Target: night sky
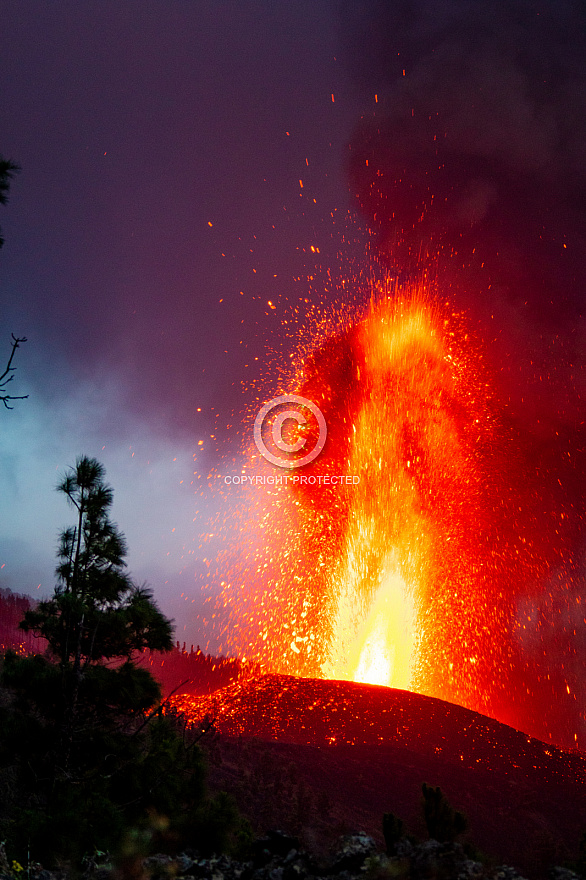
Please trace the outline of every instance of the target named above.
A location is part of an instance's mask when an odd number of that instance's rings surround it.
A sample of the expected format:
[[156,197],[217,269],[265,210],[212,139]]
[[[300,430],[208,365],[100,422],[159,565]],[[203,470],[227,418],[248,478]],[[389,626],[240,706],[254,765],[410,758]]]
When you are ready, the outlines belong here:
[[6,243],[0,255],[3,349],[8,355],[11,332],[29,339],[18,353],[12,393],[29,393],[29,398],[2,415],[0,468],[2,539],[0,584],[40,596],[52,590],[56,538],[71,516],[53,487],[80,453],[99,457],[115,490],[114,516],[128,539],[130,569],[138,581],[148,580],[164,610],[178,620],[177,636],[197,641],[192,614],[200,602],[199,536],[214,510],[192,483],[244,447],[238,424],[253,398],[247,389],[290,351],[280,322],[299,305],[298,322],[324,295],[307,281],[324,265],[337,263],[350,205],[343,154],[362,103],[340,59],[339,19],[330,3],[128,2],[75,3],[16,2],[4,11],[0,39],[0,154],[22,166],[0,220]]
[[[425,271],[481,337],[502,404],[500,415],[517,471],[507,491],[522,493],[532,528],[554,544],[550,579],[523,586],[512,584],[523,625],[523,650],[565,671],[584,704],[584,618],[586,458],[586,326],[584,315],[586,224],[586,5],[582,2],[466,2],[462,0],[273,2],[33,2],[14,2],[3,12],[0,39],[0,154],[22,165],[0,219],[6,243],[0,254],[1,344],[8,355],[11,332],[29,339],[19,352],[13,393],[30,394],[10,412],[0,412],[1,586],[40,596],[52,590],[56,535],[70,520],[53,486],[79,453],[99,457],[115,490],[114,516],[129,539],[131,574],[151,585],[164,611],[175,618],[180,641],[207,641],[198,617],[213,541],[200,551],[200,535],[224,504],[207,486],[207,474],[238,468],[251,436],[250,411],[277,391],[279,375],[321,312],[367,302],[370,261],[403,282]],[[215,542],[238,541],[228,523]],[[341,292],[339,277],[353,280]]]

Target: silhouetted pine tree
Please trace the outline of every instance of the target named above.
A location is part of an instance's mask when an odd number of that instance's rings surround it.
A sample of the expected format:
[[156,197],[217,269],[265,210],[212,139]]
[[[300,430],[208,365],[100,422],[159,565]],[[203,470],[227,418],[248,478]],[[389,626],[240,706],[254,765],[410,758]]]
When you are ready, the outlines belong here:
[[0,675],[5,697],[0,705],[0,783],[3,788],[4,815],[0,814],[1,832],[20,855],[28,850],[39,860],[53,857],[79,859],[85,851],[113,846],[130,823],[145,822],[149,810],[184,821],[201,807],[202,769],[194,738],[187,731],[187,743],[176,733],[173,720],[160,714],[160,687],[148,671],[133,664],[132,653],[145,647],[164,652],[173,648],[171,622],[160,612],[147,588],[134,586],[125,569],[126,544],[122,535],[108,517],[114,493],[104,481],[104,469],[98,461],[83,456],[59,486],[76,512],[76,524],[62,532],[58,553],[58,583],[52,597],[26,613],[20,627],[48,640],[48,654],[24,657],[8,652]]

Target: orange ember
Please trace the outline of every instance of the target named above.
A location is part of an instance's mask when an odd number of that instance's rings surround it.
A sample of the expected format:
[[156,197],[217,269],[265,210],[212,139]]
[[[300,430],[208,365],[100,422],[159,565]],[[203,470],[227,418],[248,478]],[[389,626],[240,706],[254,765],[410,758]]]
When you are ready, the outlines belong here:
[[[484,454],[496,431],[480,357],[466,332],[461,319],[420,291],[389,290],[379,291],[361,321],[330,337],[307,358],[294,391],[315,403],[323,412],[329,433],[323,452],[313,462],[290,473],[286,484],[250,488],[252,512],[244,531],[246,557],[233,571],[222,598],[233,614],[226,638],[230,649],[273,671],[388,685],[456,700],[477,709],[487,706],[480,680],[497,658],[498,613],[481,583],[494,568],[485,557],[488,522],[486,499],[496,488],[486,483]],[[245,472],[280,475],[255,454]],[[351,477],[349,486],[324,480],[339,475]],[[312,440],[310,425],[305,437]]]
[[[438,697],[522,726],[511,707],[528,692],[515,642],[517,585],[542,583],[556,558],[535,512],[537,494],[520,479],[514,446],[502,423],[498,402],[478,341],[472,337],[463,317],[419,287],[405,290],[390,284],[377,289],[361,318],[327,334],[307,356],[296,378],[275,393],[300,395],[319,407],[327,425],[327,439],[319,456],[308,464],[287,470],[270,465],[254,450],[238,478],[248,480],[245,497],[247,512],[239,529],[239,545],[245,549],[223,580],[222,649],[258,664],[262,671],[385,685]],[[287,444],[293,449],[301,436],[311,449],[320,429],[309,420],[301,426],[288,424]]]

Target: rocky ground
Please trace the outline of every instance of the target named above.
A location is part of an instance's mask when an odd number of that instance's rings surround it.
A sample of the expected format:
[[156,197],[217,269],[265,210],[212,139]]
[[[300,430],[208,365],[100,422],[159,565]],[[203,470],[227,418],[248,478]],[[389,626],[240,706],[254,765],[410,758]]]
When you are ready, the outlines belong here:
[[[272,831],[254,843],[248,860],[242,861],[224,855],[201,859],[196,852],[188,850],[175,857],[163,854],[115,867],[108,860],[107,854],[87,862],[83,880],[193,880],[312,880],[322,878],[337,880],[431,880],[525,880],[515,868],[505,865],[492,867],[470,858],[459,843],[440,843],[432,839],[416,844],[405,838],[399,841],[391,855],[381,852],[374,840],[363,832],[340,838],[327,860],[318,860],[301,848],[298,839],[279,831]],[[0,880],[13,880],[26,875],[28,880],[71,880],[66,871],[47,871],[37,864],[28,869],[8,864],[0,848]],[[550,880],[584,880],[582,876],[562,867],[554,867],[549,873]]]

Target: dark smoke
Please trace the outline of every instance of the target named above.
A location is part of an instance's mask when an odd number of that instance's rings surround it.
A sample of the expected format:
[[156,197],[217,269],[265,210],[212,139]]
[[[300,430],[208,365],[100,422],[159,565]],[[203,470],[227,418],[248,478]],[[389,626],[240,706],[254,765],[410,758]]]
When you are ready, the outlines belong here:
[[349,67],[371,101],[374,112],[364,116],[352,139],[349,168],[352,190],[379,235],[380,251],[403,270],[430,260],[452,270],[461,288],[474,272],[476,285],[490,291],[489,300],[504,299],[516,305],[525,304],[532,323],[575,321],[581,313],[585,276],[584,268],[586,172],[586,6],[582,4],[374,2],[370,4],[342,4]]
[[349,186],[372,230],[376,257],[399,280],[425,276],[440,296],[467,310],[471,326],[482,339],[502,400],[501,421],[509,436],[512,497],[518,492],[519,524],[528,522],[547,550],[549,577],[509,587],[517,610],[510,637],[518,658],[510,680],[519,706],[508,714],[511,722],[568,744],[585,740],[584,560],[585,556],[586,442],[584,395],[586,391],[586,323],[583,316],[586,281],[586,6],[584,2],[490,2],[411,0],[360,2],[341,0],[338,5],[346,65],[361,90],[368,108],[351,137],[348,162]]

